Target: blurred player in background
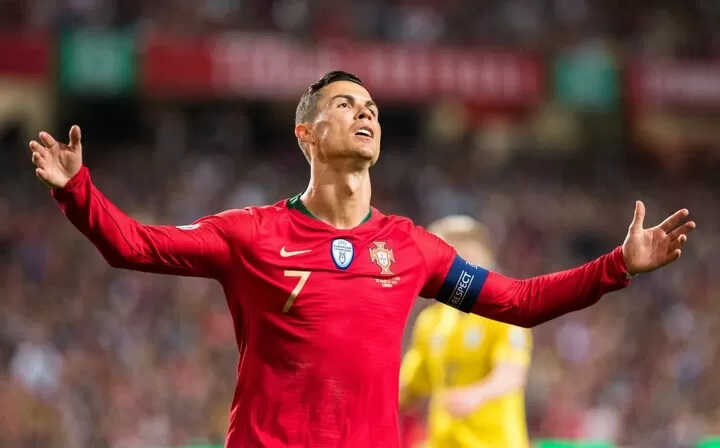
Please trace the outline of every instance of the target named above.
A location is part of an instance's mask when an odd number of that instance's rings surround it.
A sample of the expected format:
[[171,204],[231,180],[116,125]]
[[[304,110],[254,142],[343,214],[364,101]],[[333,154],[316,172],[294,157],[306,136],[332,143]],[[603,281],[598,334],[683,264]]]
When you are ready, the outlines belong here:
[[294,134],[311,167],[307,191],[269,206],[230,210],[200,219],[189,225],[143,225],[120,210],[93,184],[89,169],[83,163],[80,127],[71,127],[68,144],[61,143],[44,131],[30,145],[36,175],[51,188],[53,196],[68,219],[92,242],[111,266],[138,271],[215,279],[223,286],[234,323],[240,359],[226,442],[227,448],[374,447],[391,448],[399,446],[398,397],[401,344],[408,313],[417,296],[432,298],[464,312],[529,327],[596,303],[603,295],[627,286],[632,275],[653,271],[676,260],[696,223],[686,220],[689,212],[683,208],[656,227],[643,228],[645,206],[637,201],[635,215],[624,243],[605,255],[576,268],[523,280],[510,278],[465,261],[454,248],[406,218],[384,214],[371,206],[370,170],[380,155],[379,109],[360,79],[349,73],[332,71],[309,87],[298,102]]
[[[501,447],[524,448],[529,446],[525,418],[524,391],[531,355],[532,337],[529,330],[495,321],[475,315],[461,313],[447,306],[432,304],[421,312],[414,327],[412,343],[402,362],[401,373],[400,405],[403,410],[411,408],[426,398],[430,399],[428,418],[428,440],[424,447],[441,448],[478,448]],[[485,226],[468,216],[451,216],[435,222],[427,229],[455,247],[462,258],[474,264],[495,268],[495,263]]]

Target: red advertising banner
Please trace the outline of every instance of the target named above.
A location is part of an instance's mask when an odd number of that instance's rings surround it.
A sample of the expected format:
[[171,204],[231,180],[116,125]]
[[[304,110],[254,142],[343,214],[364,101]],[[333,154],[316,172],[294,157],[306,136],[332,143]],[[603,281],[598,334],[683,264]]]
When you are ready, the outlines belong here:
[[213,82],[213,39],[178,36],[151,35],[144,40],[140,38],[138,51],[140,84],[146,95],[177,96],[203,96],[216,95],[220,93]]
[[720,107],[720,63],[713,62],[703,63],[693,63],[673,61],[644,61],[630,64],[628,76],[630,106],[636,109],[657,106],[673,106],[685,108],[696,108],[703,109]]
[[0,32],[0,77],[6,77],[41,80],[47,79],[51,74],[51,46],[49,36],[44,34],[26,33]]
[[454,97],[466,101],[503,106],[523,106],[537,104],[545,93],[541,57],[523,52],[506,52],[423,46],[410,46],[332,41],[308,46],[277,36],[250,34],[229,34],[214,37],[191,40],[164,36],[151,36],[141,51],[141,82],[147,94],[155,96],[233,96],[249,98],[285,100],[298,98],[311,82],[330,70],[343,70],[355,73],[365,82],[375,97],[388,100],[425,101],[441,97]]

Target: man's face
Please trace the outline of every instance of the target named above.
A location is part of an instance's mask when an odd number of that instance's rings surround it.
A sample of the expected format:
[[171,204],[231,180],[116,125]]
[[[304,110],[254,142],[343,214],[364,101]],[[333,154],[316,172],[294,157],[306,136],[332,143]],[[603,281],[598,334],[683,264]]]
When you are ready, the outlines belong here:
[[376,162],[379,156],[381,133],[381,127],[378,121],[378,109],[367,90],[358,84],[346,81],[340,81],[329,84],[320,91],[320,97],[317,104],[317,115],[309,130],[314,152],[313,156],[325,163],[334,159],[352,159],[368,163],[370,167]]

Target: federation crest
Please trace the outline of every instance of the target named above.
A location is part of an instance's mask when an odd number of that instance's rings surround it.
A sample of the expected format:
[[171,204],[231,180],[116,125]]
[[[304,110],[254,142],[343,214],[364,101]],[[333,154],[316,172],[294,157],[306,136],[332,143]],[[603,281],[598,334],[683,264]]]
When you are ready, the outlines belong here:
[[354,249],[352,244],[348,241],[344,239],[336,239],[332,241],[331,248],[331,256],[337,268],[343,270],[348,269],[354,258]]
[[391,265],[395,262],[393,250],[385,247],[386,242],[372,242],[377,247],[369,249],[370,253],[371,261],[377,264],[381,269],[381,275],[395,275],[390,269]]

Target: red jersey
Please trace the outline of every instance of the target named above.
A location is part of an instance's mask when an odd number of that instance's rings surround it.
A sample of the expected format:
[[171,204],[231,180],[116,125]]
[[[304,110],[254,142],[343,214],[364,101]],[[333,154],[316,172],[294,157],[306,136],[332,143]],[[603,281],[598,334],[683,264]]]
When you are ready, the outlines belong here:
[[628,284],[619,250],[572,271],[525,280],[510,279],[469,264],[457,257],[453,248],[404,217],[387,216],[372,208],[364,222],[351,230],[339,230],[311,216],[297,197],[269,206],[227,211],[184,226],[144,226],[121,212],[93,186],[85,166],[63,189],[52,192],[69,219],[91,240],[112,266],[149,272],[212,278],[222,283],[235,326],[240,357],[237,384],[231,410],[226,447],[399,447],[398,396],[402,333],[411,304],[417,296],[434,297],[457,308],[527,327],[595,302],[604,293]]

